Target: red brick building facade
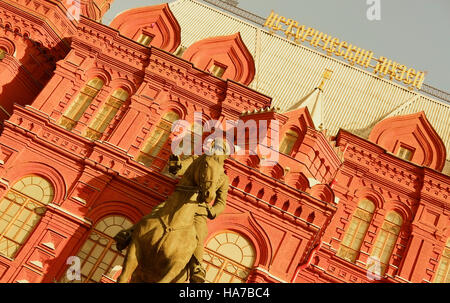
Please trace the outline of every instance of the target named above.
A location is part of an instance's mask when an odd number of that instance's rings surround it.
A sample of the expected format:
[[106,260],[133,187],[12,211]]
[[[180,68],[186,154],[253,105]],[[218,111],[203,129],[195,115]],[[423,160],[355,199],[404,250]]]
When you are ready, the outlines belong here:
[[81,1],[81,20],[70,20],[64,1],[24,0],[0,1],[0,67],[2,130],[0,137],[0,276],[1,282],[43,282],[68,281],[66,274],[72,256],[79,256],[82,282],[113,282],[124,256],[116,250],[112,236],[138,220],[172,192],[177,180],[166,171],[171,139],[170,127],[175,120],[182,119],[192,122],[197,111],[207,120],[279,121],[280,156],[277,166],[262,166],[262,155],[235,155],[226,162],[226,172],[231,183],[225,213],[209,223],[205,260],[208,282],[370,282],[371,258],[380,260],[381,282],[444,282],[449,280],[449,229],[450,177],[442,173],[446,157],[445,145],[423,113],[385,119],[374,126],[368,141],[342,129],[334,138],[317,126],[305,106],[282,113],[271,105],[271,98],[247,87],[255,77],[255,63],[239,33],[198,41],[182,52],[179,48],[182,30],[167,4],[122,12],[109,26],[98,23],[112,1]]

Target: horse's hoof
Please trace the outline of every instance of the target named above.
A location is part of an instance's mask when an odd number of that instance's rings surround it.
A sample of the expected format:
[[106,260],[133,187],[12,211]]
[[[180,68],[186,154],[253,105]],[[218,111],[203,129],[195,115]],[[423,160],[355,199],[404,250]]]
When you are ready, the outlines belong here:
[[204,283],[205,281],[204,277],[198,276],[194,276],[190,277],[190,282],[193,283]]
[[204,283],[205,281],[206,272],[203,268],[199,266],[200,267],[194,268],[193,272],[195,272],[191,275],[190,280],[191,283]]

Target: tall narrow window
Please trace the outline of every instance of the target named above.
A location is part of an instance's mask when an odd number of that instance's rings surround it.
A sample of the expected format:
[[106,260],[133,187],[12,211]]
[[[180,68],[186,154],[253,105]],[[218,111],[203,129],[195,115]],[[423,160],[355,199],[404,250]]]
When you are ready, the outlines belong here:
[[67,109],[63,116],[61,118],[58,123],[63,127],[68,130],[72,129],[96,96],[104,84],[102,80],[98,78],[94,78],[87,83],[82,89],[75,99]]
[[121,89],[116,89],[113,93],[108,99],[105,104],[99,111],[89,126],[85,131],[84,136],[91,139],[96,140],[100,139],[103,133],[108,126],[111,121],[115,116],[120,108],[123,104],[128,98],[128,94],[125,90]]
[[214,63],[211,67],[210,69],[210,73],[217,77],[221,78],[225,72],[226,68],[226,67],[219,64],[218,63]]
[[153,39],[153,37],[149,35],[143,34],[141,34],[138,39],[137,42],[146,46],[150,45],[150,44]]
[[167,112],[163,117],[159,123],[155,128],[147,140],[138,157],[137,161],[149,167],[155,159],[167,143],[168,143],[170,135],[173,122],[179,119],[179,115],[174,112]]
[[62,282],[89,283],[93,283],[100,282],[102,275],[111,275],[111,273],[117,270],[117,265],[121,266],[123,263],[125,252],[118,252],[113,238],[120,230],[129,228],[134,224],[126,218],[122,216],[108,216],[96,224],[92,231],[90,233],[88,238],[77,255],[81,261],[81,281],[69,281],[65,275],[61,278]]
[[54,196],[54,190],[51,184],[46,180],[38,176],[31,175],[21,179],[8,191],[0,202],[0,254],[10,258],[14,258],[44,214],[46,209],[46,205],[52,201]]
[[450,283],[450,239],[448,239],[440,260],[439,264],[434,281],[436,283]]
[[177,49],[174,54],[176,55],[176,56],[181,58],[184,53],[186,49],[186,47],[180,45]]
[[389,263],[390,258],[393,251],[403,222],[401,215],[395,212],[390,212],[386,217],[384,221],[381,229],[376,241],[371,255],[374,259],[379,260],[380,264],[380,275],[384,275],[384,274]]
[[279,152],[288,155],[290,155],[296,142],[298,138],[298,133],[292,130],[288,130],[284,136],[282,141],[280,145]]
[[206,243],[204,255],[204,266],[206,270],[206,282],[213,283],[241,283],[245,282],[254,263],[255,259],[255,251],[253,246],[247,239],[236,233],[229,231],[218,234]]
[[400,146],[399,150],[398,148],[397,156],[405,160],[410,161],[412,158],[413,154],[413,150],[407,148],[403,146]]
[[359,203],[357,208],[354,213],[351,221],[347,231],[342,241],[337,255],[351,262],[355,262],[358,256],[360,249],[369,226],[375,209],[374,204],[370,200],[364,199]]

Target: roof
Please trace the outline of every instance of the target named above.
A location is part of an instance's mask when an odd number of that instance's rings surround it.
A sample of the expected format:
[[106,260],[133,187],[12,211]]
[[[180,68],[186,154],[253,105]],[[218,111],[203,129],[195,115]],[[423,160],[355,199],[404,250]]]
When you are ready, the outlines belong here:
[[195,0],[178,0],[169,4],[170,8],[181,26],[181,46],[188,47],[195,42],[209,37],[229,35],[239,32],[248,49],[254,58],[256,69],[255,77],[249,87],[273,98],[272,106],[280,107],[283,112],[287,110],[306,96],[320,83],[325,69],[333,70],[331,78],[323,86],[322,102],[323,110],[322,117],[324,129],[328,129],[328,133],[334,135],[342,128],[367,139],[370,131],[377,122],[387,117],[410,114],[423,111],[430,122],[445,144],[447,153],[447,163],[443,173],[450,174],[450,105],[417,92],[366,71],[302,45],[297,44],[282,37],[270,33],[264,29],[214,7]]

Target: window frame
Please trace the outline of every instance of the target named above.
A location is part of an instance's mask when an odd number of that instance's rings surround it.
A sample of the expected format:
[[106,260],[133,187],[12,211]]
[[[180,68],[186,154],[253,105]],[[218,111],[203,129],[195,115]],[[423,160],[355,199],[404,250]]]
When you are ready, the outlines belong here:
[[[381,270],[380,272],[380,276],[384,275],[389,265],[390,260],[395,249],[395,245],[397,244],[401,230],[404,224],[404,220],[402,215],[398,211],[392,210],[387,213],[383,221],[382,225],[375,241],[373,245],[372,251],[370,255],[372,259],[379,261]],[[395,215],[401,221],[399,225],[394,222],[389,220],[389,215]],[[377,248],[377,244],[382,241],[383,241],[381,248]],[[390,246],[389,251],[384,250],[388,247],[388,242],[392,242]],[[387,255],[389,257],[382,259],[383,255]],[[394,229],[398,231],[395,233],[391,232]],[[375,256],[375,252],[379,249],[379,251]]]
[[209,73],[216,77],[221,78],[222,78],[226,71],[228,67],[225,65],[221,63],[214,60],[213,60],[209,68],[208,69]]
[[[247,237],[240,233],[230,230],[224,230],[217,233],[206,242],[204,252],[203,264],[206,271],[206,279],[205,283],[228,283],[221,281],[223,274],[226,274],[230,276],[229,282],[238,280],[242,283],[246,282],[250,274],[252,269],[256,263],[256,250],[252,242]],[[218,239],[218,237],[224,235],[229,242],[228,237],[229,234],[236,236],[236,240],[233,243],[241,250],[249,245],[252,254],[250,263],[252,263],[251,267],[240,263],[217,251],[222,245],[232,243],[230,242],[221,243]],[[246,276],[242,277],[232,273],[226,268],[230,265],[236,269],[236,272],[240,271],[246,272]],[[209,268],[215,268],[217,271],[211,282],[209,281],[208,272]],[[210,256],[212,261],[215,258],[223,263],[220,266],[207,260]],[[211,248],[211,241],[216,241],[219,245],[215,250]],[[246,245],[243,247],[239,247],[237,243],[241,238]]]
[[[112,92],[108,97],[106,101],[100,108],[92,119],[89,125],[84,132],[83,136],[92,140],[98,140],[102,138],[102,136],[121,109],[130,97],[129,92],[125,89],[120,87],[112,91]],[[124,93],[125,98],[122,98],[114,96],[116,92]]]
[[[281,153],[288,156],[291,156],[297,144],[298,140],[300,136],[299,132],[296,130],[291,128],[287,130],[284,134],[279,147],[279,153]],[[288,145],[287,145],[288,143],[284,143],[288,140],[290,140]],[[295,133],[296,136],[295,136],[291,133]],[[289,147],[289,150],[286,150],[287,147]],[[286,147],[283,148],[284,144]]]
[[[80,260],[80,270],[81,280],[75,281],[69,281],[66,276],[67,270],[65,270],[60,280],[61,282],[66,283],[76,282],[79,283],[101,283],[102,276],[108,276],[112,270],[117,271],[116,265],[122,266],[123,262],[118,263],[115,261],[119,258],[125,259],[126,255],[126,251],[119,252],[115,246],[115,241],[112,234],[111,236],[104,231],[115,224],[107,225],[106,221],[110,218],[114,218],[118,217],[124,220],[122,223],[121,228],[125,229],[130,227],[134,224],[129,218],[123,215],[110,214],[97,221],[97,223],[90,229],[88,234],[81,246],[80,246],[76,255]],[[92,279],[101,264],[105,262],[104,258],[111,250],[114,254],[114,257],[110,261],[107,268],[103,274],[99,277],[98,281]],[[83,274],[84,267],[89,260],[92,261],[91,256],[95,260],[89,263],[93,264],[89,270],[87,275]],[[99,246],[101,251],[97,258],[93,257],[93,254]],[[107,244],[102,244],[100,241],[100,237],[107,240]],[[103,230],[100,230],[99,224],[103,224],[107,227]],[[96,241],[91,238],[94,234],[98,236],[99,240]],[[89,248],[88,241],[90,241],[94,244]],[[84,257],[79,256],[83,253]],[[87,247],[86,251],[82,250]]]
[[437,268],[433,282],[436,283],[450,283],[450,238],[448,238],[446,244],[440,257],[438,268]]
[[[353,214],[347,229],[341,242],[337,255],[338,256],[350,262],[355,263],[360,253],[362,245],[366,236],[374,216],[376,208],[375,203],[369,199],[361,199]],[[362,203],[366,201],[370,203],[371,211],[362,207]],[[354,230],[353,235],[349,234],[351,230],[352,225],[356,221],[357,226]],[[350,244],[344,244],[344,242],[349,235],[351,238]],[[360,239],[357,238],[358,234],[362,234],[362,238]],[[367,220],[364,220],[363,216],[371,217]],[[350,259],[345,256],[351,253],[351,257]],[[359,241],[357,248],[353,245]],[[362,226],[363,232],[360,231]],[[363,213],[364,215],[360,214]]]
[[[145,31],[142,31],[139,36],[137,40],[135,41],[140,44],[149,47],[154,39],[155,37],[156,36]],[[148,38],[148,42],[144,44],[143,42],[145,42]]]
[[[6,223],[0,232],[0,242],[6,239],[7,242],[12,242],[18,247],[10,255],[8,252],[9,245],[7,243],[6,254],[2,252],[0,254],[10,259],[14,260],[34,232],[44,216],[47,210],[47,205],[53,202],[55,195],[55,190],[53,184],[48,180],[38,175],[30,174],[22,177],[14,183],[14,185],[7,191],[5,193],[0,201],[0,205],[3,207],[5,200],[10,202],[0,214],[0,223],[3,219]],[[24,184],[22,190],[29,185],[39,185],[41,183],[33,183],[33,178],[37,178],[45,181],[49,186],[51,194],[46,200],[38,200],[34,197],[28,195],[15,187],[21,182]],[[19,222],[19,218],[25,213],[25,210],[30,211],[25,220]],[[12,238],[8,234],[14,226],[17,230]],[[28,225],[29,229],[27,231],[26,227],[32,218],[35,213],[35,220],[32,225]],[[24,230],[26,234],[23,236],[21,241],[17,241],[17,238]],[[18,208],[12,216],[9,210],[14,206]],[[25,184],[24,180],[26,180],[31,177],[31,180],[29,184]],[[31,210],[29,206],[30,203],[37,206]],[[22,203],[17,202],[17,197],[22,199]],[[7,215],[11,217],[9,220],[3,218]],[[16,198],[11,198],[12,194]]]
[[[105,82],[102,78],[97,76],[98,77],[93,77],[82,86],[80,90],[67,106],[64,112],[58,122],[59,125],[67,130],[72,130],[81,118],[88,108],[99,94],[105,85]],[[97,88],[89,84],[95,80],[101,81]],[[88,93],[91,92],[91,94]]]
[[[416,149],[412,147],[403,143],[400,143],[398,147],[396,152],[396,156],[402,159],[407,161],[411,161],[414,156],[415,150]],[[407,155],[409,155],[409,157],[404,157]]]
[[[171,142],[170,136],[173,123],[181,118],[180,114],[176,111],[170,110],[163,115],[157,124],[155,124],[146,140],[145,141],[136,158],[136,161],[142,164],[147,167],[152,167],[157,159],[163,161],[168,159],[163,159],[159,156]],[[174,114],[174,121],[167,120],[170,114]],[[158,168],[163,169],[163,166]]]

